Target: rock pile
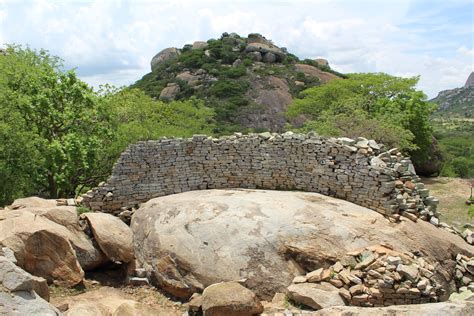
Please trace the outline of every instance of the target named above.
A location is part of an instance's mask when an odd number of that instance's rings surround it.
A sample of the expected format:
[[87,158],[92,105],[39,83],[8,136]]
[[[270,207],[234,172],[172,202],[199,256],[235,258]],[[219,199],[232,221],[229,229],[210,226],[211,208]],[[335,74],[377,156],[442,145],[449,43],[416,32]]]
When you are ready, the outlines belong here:
[[270,63],[281,62],[285,59],[286,53],[281,49],[268,40],[263,36],[259,34],[254,33],[248,35],[247,44],[245,51],[249,57],[255,61],[262,61],[266,63]]
[[238,133],[232,136],[217,138],[198,135],[188,139],[170,139],[164,138],[156,141],[140,142],[130,146],[121,156],[116,164],[109,180],[83,195],[83,203],[91,209],[118,214],[152,198],[191,190],[225,188],[251,188],[310,191],[337,197],[374,210],[396,219],[400,214],[416,221],[418,217],[431,221],[434,225],[438,224],[436,208],[438,200],[430,196],[416,175],[411,161],[396,149],[383,152],[383,146],[365,138],[352,139],[346,138],[323,138],[311,133],[307,135],[291,133],[277,134],[267,133],[243,135]]
[[74,204],[74,201],[65,201],[47,200],[35,197],[15,200],[13,204],[0,211],[0,245],[11,249],[19,267],[34,275],[44,278],[47,282],[70,288],[83,282],[84,271],[92,270],[111,262],[119,262],[125,264],[133,260],[132,234],[128,226],[119,219],[108,214],[100,213],[88,213],[78,216],[75,206],[68,206],[64,204]]
[[[391,204],[394,211],[398,211],[401,215],[415,221],[419,218],[428,221],[437,226],[439,223],[437,209],[437,205],[439,204],[439,200],[429,195],[429,191],[424,185],[416,174],[412,164],[410,160],[402,155],[396,148],[386,151],[372,158],[370,162],[372,166],[379,168],[380,172],[388,176],[395,181],[390,185],[394,186],[392,196],[396,197]],[[369,141],[359,138],[358,144],[364,146],[368,149],[370,148]]]
[[470,291],[474,294],[474,257],[468,257],[461,254],[456,255],[456,262],[455,275],[456,285],[459,291],[459,292]]
[[474,244],[474,232],[470,229],[467,228],[463,231],[462,236],[466,241],[468,243],[472,245]]
[[[325,292],[329,294],[331,287],[334,294],[334,288],[339,288],[338,293],[348,305],[362,306],[366,307],[411,304],[437,302],[439,298],[445,291],[438,283],[435,276],[436,270],[436,263],[428,262],[426,258],[416,256],[410,253],[399,253],[384,247],[370,247],[362,250],[349,253],[327,269],[321,268],[302,276],[297,276],[288,290],[289,297],[298,302],[316,308],[322,308],[327,307],[329,299],[319,294],[313,290],[314,295],[301,300],[302,287],[310,287],[325,286]],[[334,302],[331,306],[343,305],[338,303],[333,297]]]

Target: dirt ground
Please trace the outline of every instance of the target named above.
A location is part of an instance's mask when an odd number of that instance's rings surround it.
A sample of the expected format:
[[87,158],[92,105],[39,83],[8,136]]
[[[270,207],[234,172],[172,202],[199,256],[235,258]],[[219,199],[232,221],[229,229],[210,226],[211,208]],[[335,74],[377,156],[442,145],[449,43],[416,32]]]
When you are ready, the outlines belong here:
[[469,198],[470,194],[471,183],[474,183],[474,180],[455,178],[437,177],[435,178],[423,178],[422,180],[430,191],[430,195],[434,196],[440,200],[439,209],[441,212],[440,220],[442,221],[462,229],[464,224],[469,223],[474,225],[474,217],[470,217],[468,214],[469,207],[464,202]]
[[61,310],[66,306],[71,306],[80,301],[95,301],[103,299],[114,300],[132,300],[147,305],[153,309],[153,315],[182,315],[187,309],[187,304],[172,300],[155,288],[151,286],[137,286],[133,287],[124,285],[118,278],[117,275],[106,272],[87,274],[82,286],[71,289],[54,286],[50,286],[50,302],[55,306]]

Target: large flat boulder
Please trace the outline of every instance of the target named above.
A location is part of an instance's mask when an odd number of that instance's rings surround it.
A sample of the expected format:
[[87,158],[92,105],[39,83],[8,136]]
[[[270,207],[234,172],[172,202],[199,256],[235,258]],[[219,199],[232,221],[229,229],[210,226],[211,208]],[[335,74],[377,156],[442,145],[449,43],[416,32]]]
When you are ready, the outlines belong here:
[[[332,265],[347,253],[360,248],[381,244],[389,246],[400,252],[417,252],[440,264],[437,271],[448,293],[455,285],[451,279],[455,264],[452,259],[460,252],[471,257],[474,253],[474,247],[466,243],[462,238],[423,221],[415,222],[402,218],[400,223],[393,223],[377,212],[348,202],[315,193],[259,190],[230,189],[225,190],[214,190],[192,191],[153,199],[142,205],[135,213],[131,222],[137,260],[154,276],[159,275],[160,271],[173,271],[172,278],[180,288],[198,283],[205,287],[217,282],[246,279],[246,286],[261,298],[270,299],[275,292],[284,292],[296,275]],[[169,267],[163,267],[164,258],[171,258],[168,262]]]

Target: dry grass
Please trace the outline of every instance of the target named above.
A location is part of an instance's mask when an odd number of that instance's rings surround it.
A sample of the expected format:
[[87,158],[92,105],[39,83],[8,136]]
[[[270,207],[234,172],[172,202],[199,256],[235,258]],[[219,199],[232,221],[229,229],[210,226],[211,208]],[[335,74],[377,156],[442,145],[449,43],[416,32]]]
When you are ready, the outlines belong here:
[[459,228],[468,223],[474,224],[474,218],[469,216],[468,213],[469,206],[464,203],[470,197],[470,181],[465,179],[455,178],[438,177],[436,178],[426,178],[422,179],[426,186],[430,191],[430,195],[434,196],[440,200],[439,209],[441,212],[440,220]]

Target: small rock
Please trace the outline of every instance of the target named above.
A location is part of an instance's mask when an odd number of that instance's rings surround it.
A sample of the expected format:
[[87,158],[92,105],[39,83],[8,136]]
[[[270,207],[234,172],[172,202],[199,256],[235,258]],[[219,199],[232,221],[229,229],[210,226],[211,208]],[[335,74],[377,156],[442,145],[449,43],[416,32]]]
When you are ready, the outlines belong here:
[[340,281],[342,280],[336,279],[332,278],[334,279],[330,279],[329,282],[330,283],[335,286],[335,287],[340,288],[344,286],[344,282]]
[[333,266],[333,271],[337,273],[338,273],[342,270],[343,270],[344,267],[343,266],[341,263],[342,262],[337,261],[339,262],[336,262]]
[[299,283],[303,283],[307,282],[307,277],[305,276],[297,276],[293,279],[292,283],[298,284]]
[[351,298],[351,294],[348,290],[344,288],[340,288],[339,291],[339,295],[343,298],[346,303],[350,302]]
[[355,285],[349,288],[349,292],[350,292],[352,296],[365,293],[366,289],[366,287],[362,284],[357,284],[359,285]]
[[397,267],[397,272],[401,274],[400,275],[404,276],[410,280],[414,282],[416,281],[418,277],[419,271],[418,267],[414,265],[409,265],[399,264]]
[[307,282],[316,283],[314,282],[319,282],[322,280],[323,268],[321,268],[306,274],[306,275]]
[[194,293],[191,297],[188,303],[188,310],[194,313],[198,313],[201,311],[202,305],[202,297],[200,294],[196,293]]

